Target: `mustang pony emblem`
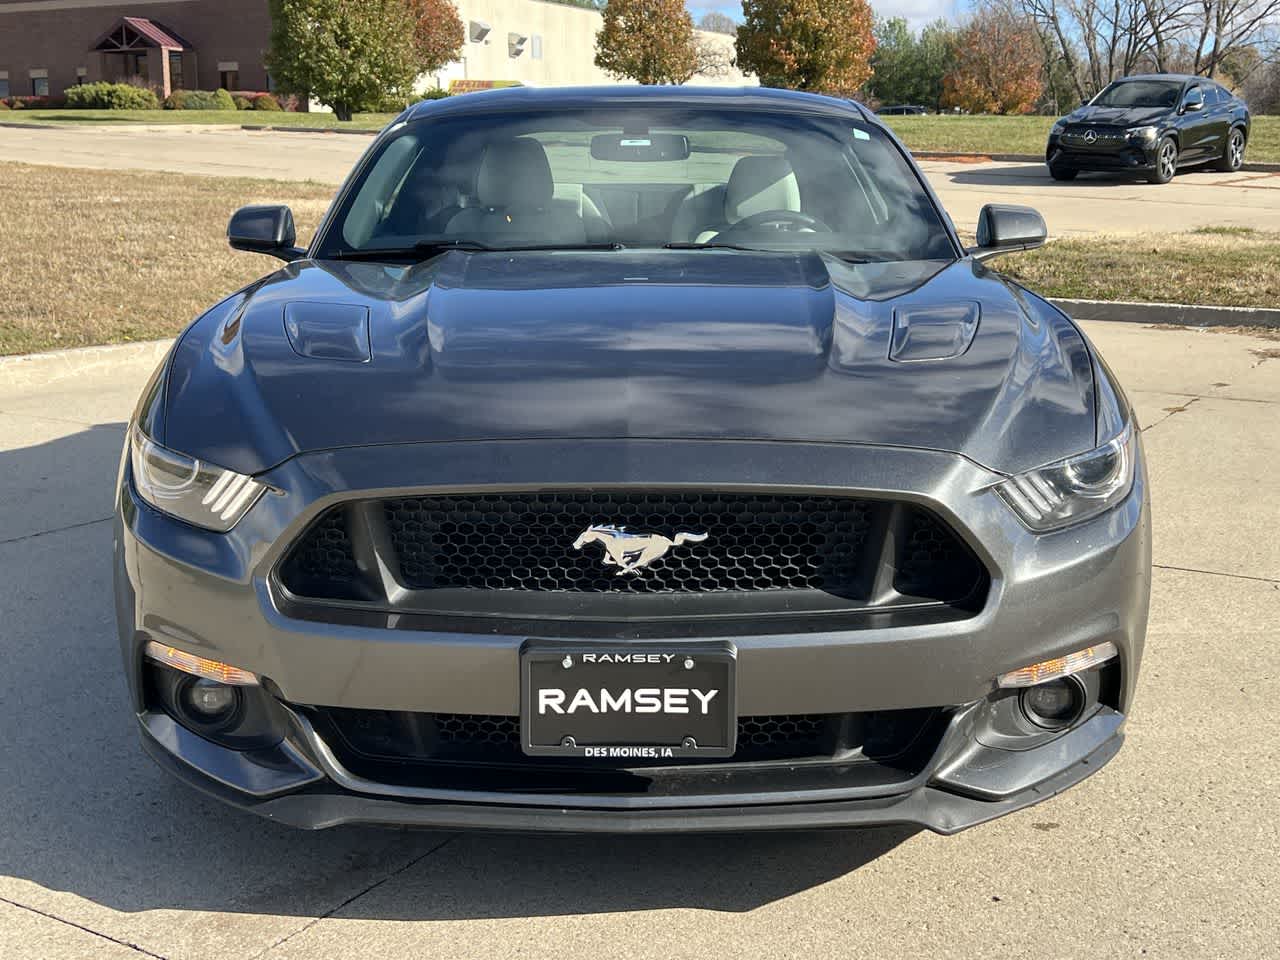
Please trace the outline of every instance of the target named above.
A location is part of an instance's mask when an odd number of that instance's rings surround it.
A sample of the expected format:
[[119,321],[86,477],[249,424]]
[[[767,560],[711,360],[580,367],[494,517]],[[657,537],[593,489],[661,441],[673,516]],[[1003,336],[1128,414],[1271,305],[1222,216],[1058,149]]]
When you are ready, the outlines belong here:
[[582,549],[586,544],[598,542],[604,545],[603,563],[608,566],[618,566],[615,576],[638,572],[666,554],[671,547],[689,543],[698,543],[707,540],[709,535],[705,533],[677,532],[672,539],[657,533],[641,534],[627,532],[625,527],[609,525],[592,525],[582,532],[572,545],[576,549]]

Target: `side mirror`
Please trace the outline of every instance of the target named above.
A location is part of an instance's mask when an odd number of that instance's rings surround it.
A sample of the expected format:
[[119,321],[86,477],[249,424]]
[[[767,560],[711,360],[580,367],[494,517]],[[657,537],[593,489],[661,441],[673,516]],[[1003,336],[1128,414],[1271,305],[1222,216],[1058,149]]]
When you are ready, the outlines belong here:
[[977,246],[966,251],[976,259],[983,260],[1004,253],[1034,249],[1043,245],[1047,238],[1047,230],[1043,217],[1034,209],[1024,206],[989,204],[981,208],[977,228]]
[[1203,109],[1204,105],[1203,97],[1194,99],[1189,98],[1184,103],[1182,109],[1184,113],[1189,112],[1197,112]]
[[296,230],[290,207],[281,205],[251,205],[240,208],[232,216],[228,224],[227,235],[229,244],[233,249],[267,254],[289,262],[305,257],[305,250],[295,246]]

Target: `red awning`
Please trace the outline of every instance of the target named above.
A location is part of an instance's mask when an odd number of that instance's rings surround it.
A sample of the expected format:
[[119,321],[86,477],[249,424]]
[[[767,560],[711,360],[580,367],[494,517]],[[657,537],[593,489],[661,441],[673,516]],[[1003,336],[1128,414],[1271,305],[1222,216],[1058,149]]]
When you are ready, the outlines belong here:
[[171,30],[147,18],[133,17],[122,17],[92,45],[91,50],[109,52],[153,48],[184,50],[191,49],[190,45]]

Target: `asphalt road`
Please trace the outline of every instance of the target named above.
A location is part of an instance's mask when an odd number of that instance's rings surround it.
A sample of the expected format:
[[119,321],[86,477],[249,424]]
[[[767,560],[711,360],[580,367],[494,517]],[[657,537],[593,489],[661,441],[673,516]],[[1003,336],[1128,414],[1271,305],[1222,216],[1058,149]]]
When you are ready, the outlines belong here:
[[[1054,183],[1042,164],[925,162],[921,165],[960,229],[973,230],[982,204],[992,202],[1032,204],[1042,212],[1052,234],[1175,232],[1203,226],[1233,225],[1280,231],[1280,174],[1188,172],[1166,186],[1101,175],[1083,175],[1073,183]],[[370,139],[357,135],[258,132],[216,127],[92,127],[73,128],[0,128],[0,160],[97,168],[166,170],[217,175],[306,179],[335,184],[343,179]]]
[[125,421],[159,351],[139,346],[0,363],[0,778],[0,958],[450,958],[880,958],[1276,957],[1280,896],[1280,671],[1276,654],[1280,580],[1276,469],[1280,456],[1280,343],[1224,334],[1090,323],[1092,335],[1138,405],[1152,472],[1156,568],[1147,656],[1125,747],[1108,767],[1060,798],[951,838],[894,828],[852,833],[603,839],[456,836],[350,828],[303,834],[216,805],[163,775],[138,749],[120,675],[109,594],[110,493]]

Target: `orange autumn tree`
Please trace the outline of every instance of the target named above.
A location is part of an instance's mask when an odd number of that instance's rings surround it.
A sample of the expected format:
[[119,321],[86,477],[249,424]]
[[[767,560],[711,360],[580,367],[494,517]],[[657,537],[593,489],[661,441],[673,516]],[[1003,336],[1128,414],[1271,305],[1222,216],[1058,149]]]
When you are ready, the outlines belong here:
[[463,24],[456,7],[450,0],[407,0],[415,23],[414,38],[422,71],[430,73],[438,70],[447,64],[459,59],[465,37]]
[[1019,114],[1030,112],[1043,89],[1043,53],[1033,24],[1003,9],[980,9],[957,38],[955,66],[944,78],[942,104],[972,113]]
[[596,39],[595,65],[616,77],[630,79],[642,84],[683,84],[699,72],[702,65],[702,52],[695,33],[692,19],[682,0],[610,0],[603,12],[603,25]]
[[866,0],[743,0],[744,20],[736,34],[737,67],[758,77],[762,85],[836,94],[852,95],[871,75],[870,59],[875,47],[872,12]]

